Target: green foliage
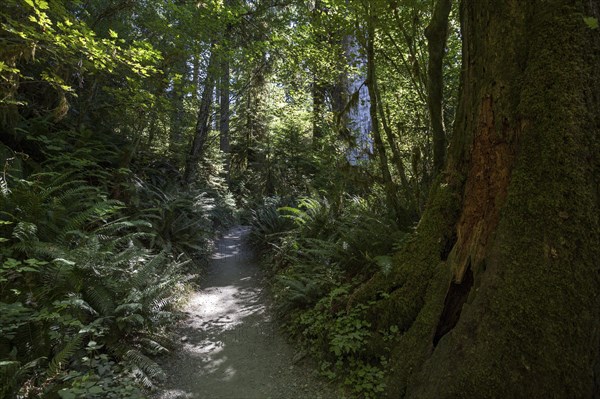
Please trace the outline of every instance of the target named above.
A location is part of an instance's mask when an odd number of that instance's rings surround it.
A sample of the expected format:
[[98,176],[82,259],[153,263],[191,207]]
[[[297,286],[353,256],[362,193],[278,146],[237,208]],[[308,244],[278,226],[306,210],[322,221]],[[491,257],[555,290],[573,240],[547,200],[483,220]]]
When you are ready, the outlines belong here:
[[585,24],[591,29],[598,29],[599,25],[598,19],[593,17],[584,17],[583,19]]
[[[185,192],[124,168],[106,167],[119,158],[118,150],[102,139],[90,140],[84,133],[66,130],[53,136],[31,136],[31,142],[44,157],[42,172],[31,174],[23,179],[6,174],[6,189],[0,196],[0,238],[0,349],[2,396],[34,397],[38,396],[139,398],[144,397],[139,385],[151,390],[155,382],[164,380],[164,373],[151,357],[168,351],[172,344],[168,332],[178,318],[177,307],[185,290],[184,259],[204,257],[210,248],[216,217],[225,210],[214,211],[217,201],[224,201],[217,190]],[[70,154],[57,150],[60,145],[78,148]],[[88,150],[77,145],[84,138],[89,144]],[[123,200],[110,199],[114,194]]]
[[299,317],[290,324],[290,330],[302,331],[301,339],[305,346],[311,349],[314,356],[320,360],[321,373],[328,378],[334,380],[339,379],[348,390],[352,396],[363,398],[378,398],[385,388],[384,378],[387,359],[383,357],[376,359],[369,359],[368,349],[372,333],[370,323],[363,319],[370,308],[364,304],[347,311],[343,310],[334,314],[330,311],[332,304],[341,300],[349,292],[350,286],[345,286],[334,290],[326,297],[321,300],[313,309],[300,313]]
[[359,305],[347,310],[345,303],[356,288],[378,271],[390,269],[390,257],[396,243],[403,239],[404,233],[387,217],[387,213],[379,214],[373,211],[377,198],[368,200],[349,196],[333,206],[327,199],[302,198],[296,207],[287,206],[281,207],[275,213],[275,205],[271,203],[256,211],[253,221],[253,232],[254,242],[261,243],[264,250],[264,263],[270,266],[273,274],[273,291],[277,310],[291,333],[319,360],[323,374],[344,384],[351,395],[367,398],[379,397],[384,387],[383,381],[386,358],[374,357],[368,352],[372,339],[383,337],[384,342],[392,341],[398,329],[375,333],[366,316],[370,310],[369,305]]
[[[147,77],[158,72],[155,66],[161,55],[146,41],[133,41],[128,44],[112,30],[102,37],[89,27],[88,23],[70,10],[64,1],[7,0],[0,13],[1,25],[0,77],[3,83],[1,87],[3,112],[15,109],[10,106],[28,107],[56,120],[64,118],[69,110],[70,101],[78,97],[78,89],[90,74],[117,73],[139,77]],[[22,86],[34,83],[45,94],[42,98],[23,93]],[[5,117],[14,118],[14,114],[10,115],[4,114]]]
[[[67,371],[73,367],[93,379],[107,380],[93,385],[89,394],[101,394],[97,387],[109,381],[110,377],[94,376],[94,366],[82,360],[83,343],[97,350],[104,347],[112,356],[106,360],[107,367],[122,358],[132,371],[139,369],[135,377],[147,384],[159,375],[148,364],[148,358],[127,356],[132,347],[144,351],[155,338],[161,340],[165,333],[164,328],[174,321],[173,306],[182,290],[181,278],[178,274],[179,265],[173,262],[164,254],[153,255],[136,242],[141,235],[134,230],[136,223],[109,219],[100,224],[95,216],[100,213],[106,218],[111,218],[104,211],[84,212],[89,217],[83,218],[75,205],[73,216],[78,222],[65,224],[80,227],[49,242],[39,240],[33,223],[15,222],[10,246],[4,247],[0,286],[2,313],[2,357],[19,362],[38,359],[39,365],[35,374],[23,375],[28,385],[39,386],[39,393],[51,391],[71,382],[81,382],[79,376]],[[13,374],[13,380],[23,373],[19,366]],[[11,192],[22,198],[19,187],[14,187]],[[119,366],[110,373],[120,373]],[[11,204],[12,197],[2,199]],[[29,257],[34,254],[44,261]]]
[[[347,155],[356,144],[346,120],[349,109],[360,101],[358,94],[349,92],[349,81],[363,79],[364,21],[375,14],[375,58],[381,94],[382,117],[392,129],[384,150],[398,156],[389,168],[403,206],[417,215],[422,209],[431,181],[431,149],[426,101],[426,42],[423,30],[432,10],[429,2],[346,1],[290,2],[120,2],[44,0],[6,0],[0,13],[0,127],[7,139],[0,147],[3,170],[0,174],[0,368],[2,395],[80,397],[141,397],[136,384],[149,387],[164,376],[151,357],[169,350],[168,329],[176,318],[176,304],[190,273],[206,260],[214,236],[236,221],[236,205],[245,206],[253,229],[249,240],[269,258],[277,311],[324,363],[357,396],[378,397],[384,360],[366,355],[369,340],[395,335],[391,332],[374,332],[365,317],[366,307],[346,310],[344,304],[357,286],[379,271],[391,274],[394,245],[402,240],[407,227],[393,223],[375,157],[366,157],[360,165],[351,164]],[[181,168],[197,123],[201,81],[210,74],[218,77],[216,90],[230,91],[230,116],[213,105],[206,147],[193,184],[182,188]],[[460,59],[459,28],[453,19],[445,62],[446,124],[452,124]],[[225,115],[230,119],[230,152],[221,151],[216,135]],[[207,58],[214,53],[231,66],[229,75],[208,68]],[[583,21],[594,29],[593,17]]]
[[255,247],[268,250],[270,246],[279,244],[279,238],[288,232],[293,226],[289,219],[282,218],[278,212],[281,198],[267,197],[263,203],[255,207],[251,212],[250,224],[253,225],[249,235],[249,241]]

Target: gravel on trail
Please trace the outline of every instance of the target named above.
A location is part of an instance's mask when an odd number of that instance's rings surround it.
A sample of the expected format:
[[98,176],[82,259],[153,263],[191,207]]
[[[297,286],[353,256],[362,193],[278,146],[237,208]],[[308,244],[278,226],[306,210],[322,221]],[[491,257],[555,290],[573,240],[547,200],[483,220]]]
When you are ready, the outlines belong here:
[[250,250],[243,242],[250,228],[237,226],[218,241],[205,278],[197,292],[193,293],[185,309],[187,317],[177,328],[182,344],[180,349],[159,360],[169,378],[155,398],[161,399],[338,399],[335,389],[319,376],[313,366],[287,342],[285,337],[278,329],[272,315],[262,273]]

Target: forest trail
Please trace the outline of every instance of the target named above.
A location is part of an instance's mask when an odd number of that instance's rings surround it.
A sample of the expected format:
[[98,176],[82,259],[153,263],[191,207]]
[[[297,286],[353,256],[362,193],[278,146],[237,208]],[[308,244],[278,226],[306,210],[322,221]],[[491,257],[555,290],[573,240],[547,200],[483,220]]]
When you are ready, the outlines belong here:
[[295,351],[278,330],[272,316],[261,272],[250,251],[243,242],[250,228],[236,227],[216,243],[217,247],[211,258],[208,273],[199,290],[193,294],[185,310],[188,316],[177,329],[184,342],[182,347],[164,360],[162,365],[168,376],[164,389],[157,395],[156,399],[181,399],[185,398],[210,399],[319,399],[335,398],[334,390],[318,377],[313,369],[294,359]]

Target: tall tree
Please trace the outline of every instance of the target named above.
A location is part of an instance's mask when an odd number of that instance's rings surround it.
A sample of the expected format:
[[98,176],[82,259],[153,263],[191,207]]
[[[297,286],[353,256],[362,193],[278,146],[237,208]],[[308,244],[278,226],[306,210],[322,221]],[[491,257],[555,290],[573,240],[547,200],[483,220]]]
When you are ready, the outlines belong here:
[[367,41],[366,45],[367,65],[367,84],[370,101],[370,114],[372,122],[372,135],[375,149],[377,153],[385,191],[388,204],[393,210],[398,223],[401,225],[405,225],[409,222],[407,213],[400,204],[397,194],[398,188],[392,178],[385,146],[382,137],[379,122],[378,110],[377,79],[376,72],[374,43],[375,39],[375,22],[371,7],[367,12]]
[[428,42],[428,53],[429,57],[428,62],[427,77],[428,105],[432,130],[434,163],[434,173],[439,173],[442,169],[444,165],[446,146],[446,130],[444,125],[443,104],[443,90],[444,86],[443,75],[443,60],[448,34],[448,30],[449,16],[452,4],[452,0],[437,0],[435,6],[431,21],[425,30],[425,34]]
[[183,179],[185,185],[189,185],[194,178],[198,164],[203,154],[210,129],[209,122],[210,115],[215,83],[215,65],[217,57],[217,52],[212,44],[210,51],[210,57],[207,68],[203,91],[200,103],[192,146],[186,160],[185,170]]
[[381,331],[395,325],[400,334],[392,352],[388,390],[389,397],[430,398],[471,398],[592,397],[600,392],[597,373],[600,349],[600,308],[598,262],[600,255],[600,208],[598,189],[600,182],[600,63],[600,35],[585,24],[582,17],[599,18],[599,1],[560,0],[525,2],[483,0],[462,2],[463,70],[460,103],[445,170],[434,187],[424,215],[412,239],[402,248],[390,273],[376,275],[355,294],[349,305],[376,300],[370,312],[375,329]]
[[[230,39],[233,28],[231,21],[227,21],[224,31],[224,35],[221,41],[225,51],[221,54],[220,67],[220,73],[219,92],[220,96],[219,103],[219,148],[225,155],[225,170],[229,179],[230,161],[230,52],[229,47],[231,46]],[[225,0],[225,7],[231,7],[231,0]]]
[[226,154],[228,154],[230,150],[229,126],[230,118],[230,63],[227,55],[224,55],[220,64],[221,70],[220,85],[219,116],[220,150]]

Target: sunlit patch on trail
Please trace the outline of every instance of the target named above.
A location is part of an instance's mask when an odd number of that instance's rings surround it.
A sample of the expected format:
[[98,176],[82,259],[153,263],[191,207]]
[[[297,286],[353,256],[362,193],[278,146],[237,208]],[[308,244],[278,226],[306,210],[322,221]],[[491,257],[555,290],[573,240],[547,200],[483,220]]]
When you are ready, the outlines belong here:
[[278,391],[290,385],[284,382],[277,383],[279,377],[289,378],[295,373],[292,361],[294,353],[285,341],[277,333],[276,323],[271,318],[262,288],[260,269],[255,264],[249,251],[243,248],[242,238],[248,230],[240,227],[219,241],[202,288],[191,297],[186,308],[188,317],[179,330],[183,346],[170,366],[169,385],[175,389],[162,391],[156,399],[174,399],[205,398],[216,399],[281,397]]

